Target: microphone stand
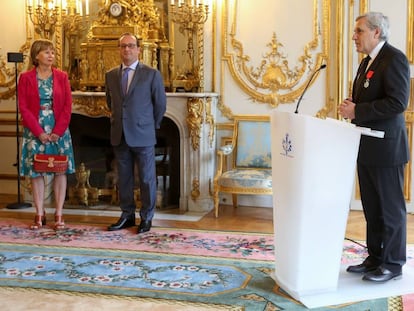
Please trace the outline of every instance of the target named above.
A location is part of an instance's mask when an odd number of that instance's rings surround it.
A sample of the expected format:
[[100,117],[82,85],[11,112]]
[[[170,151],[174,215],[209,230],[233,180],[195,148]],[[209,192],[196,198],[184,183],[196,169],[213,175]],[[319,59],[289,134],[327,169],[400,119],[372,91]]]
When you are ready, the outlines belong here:
[[316,71],[314,71],[311,77],[305,87],[304,90],[301,95],[297,103],[296,108],[294,113],[297,114],[298,112],[299,105],[310,84],[318,72],[322,69],[326,68],[326,64],[322,64]]
[[11,209],[21,209],[31,207],[31,203],[21,202],[20,181],[20,153],[19,142],[20,144],[19,137],[19,121],[18,98],[18,94],[17,90],[18,80],[18,69],[17,64],[23,62],[23,53],[8,53],[8,62],[15,62],[15,80],[16,102],[16,135],[17,157],[17,162],[13,165],[17,167],[17,194],[18,198],[17,202],[13,203],[7,205],[6,208]]

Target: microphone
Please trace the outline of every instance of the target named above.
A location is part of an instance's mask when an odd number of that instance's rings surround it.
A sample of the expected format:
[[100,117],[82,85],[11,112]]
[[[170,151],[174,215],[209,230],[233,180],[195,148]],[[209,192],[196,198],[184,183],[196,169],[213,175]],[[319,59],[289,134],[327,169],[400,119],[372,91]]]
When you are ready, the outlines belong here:
[[327,65],[326,64],[322,64],[318,69],[314,71],[312,75],[304,89],[298,101],[296,107],[295,112],[297,115],[298,111],[299,105],[310,84],[313,79],[319,71],[325,68],[326,68]]

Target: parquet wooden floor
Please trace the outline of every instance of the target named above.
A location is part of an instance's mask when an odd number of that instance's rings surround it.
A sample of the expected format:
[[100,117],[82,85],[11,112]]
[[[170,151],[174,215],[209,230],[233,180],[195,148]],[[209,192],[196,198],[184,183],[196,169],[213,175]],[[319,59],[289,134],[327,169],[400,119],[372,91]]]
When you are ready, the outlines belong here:
[[[231,206],[221,206],[218,219],[214,217],[214,211],[209,212],[201,220],[194,222],[170,220],[155,220],[153,226],[176,228],[200,229],[213,230],[225,230],[247,232],[252,232],[273,233],[273,211],[271,208],[249,207],[242,206],[235,209]],[[365,237],[365,221],[362,211],[350,211],[347,223],[346,237],[351,239],[364,241]],[[4,208],[10,203],[16,202],[16,196],[10,195],[0,194],[0,218],[25,218],[32,219],[34,216],[29,213],[24,213]],[[98,216],[65,215],[65,220],[68,225],[72,222],[104,224],[110,224],[116,221],[118,217]],[[407,226],[408,243],[414,243],[414,214],[409,214]],[[178,210],[173,212],[180,213]]]

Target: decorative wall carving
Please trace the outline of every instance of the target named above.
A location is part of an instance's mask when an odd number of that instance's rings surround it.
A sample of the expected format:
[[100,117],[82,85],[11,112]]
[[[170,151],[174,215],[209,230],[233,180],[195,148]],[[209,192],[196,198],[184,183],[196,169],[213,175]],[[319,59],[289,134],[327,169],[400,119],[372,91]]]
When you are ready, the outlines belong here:
[[[278,40],[275,31],[266,46],[267,50],[263,49],[262,58],[257,65],[252,63],[253,57],[245,53],[245,48],[250,42],[243,42],[237,31],[237,23],[240,23],[239,18],[239,10],[243,2],[237,0],[229,2],[226,8],[228,11],[226,22],[230,25],[225,25],[223,45],[224,58],[232,76],[235,81],[250,98],[253,102],[264,103],[276,108],[279,104],[293,102],[303,91],[312,73],[326,61],[328,51],[327,50],[326,38],[323,33],[327,27],[328,20],[326,14],[327,6],[325,1],[320,1],[314,0],[313,5],[313,37],[303,48],[302,54],[298,59],[296,64],[290,64],[282,43]],[[227,28],[231,29],[227,34]],[[260,31],[259,27],[256,31]]]
[[187,115],[186,119],[187,125],[191,140],[192,147],[195,151],[199,149],[200,140],[201,136],[201,131],[203,124],[206,124],[209,129],[208,139],[209,138],[210,147],[213,147],[215,127],[215,119],[214,115],[212,111],[212,99],[208,97],[206,98],[198,98],[194,97],[192,98],[188,98],[187,103]]

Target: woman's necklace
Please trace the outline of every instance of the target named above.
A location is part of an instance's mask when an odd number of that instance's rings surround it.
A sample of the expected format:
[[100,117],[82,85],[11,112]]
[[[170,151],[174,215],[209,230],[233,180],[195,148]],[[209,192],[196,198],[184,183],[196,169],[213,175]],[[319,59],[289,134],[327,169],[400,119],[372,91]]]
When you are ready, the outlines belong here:
[[52,70],[48,70],[42,71],[38,69],[37,70],[37,77],[42,80],[48,79],[52,74]]

